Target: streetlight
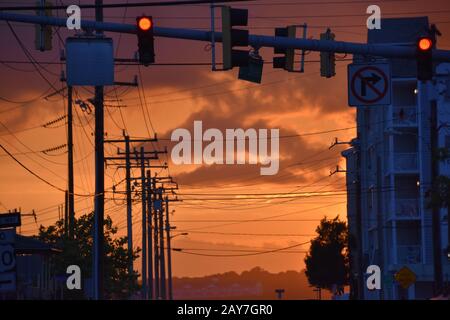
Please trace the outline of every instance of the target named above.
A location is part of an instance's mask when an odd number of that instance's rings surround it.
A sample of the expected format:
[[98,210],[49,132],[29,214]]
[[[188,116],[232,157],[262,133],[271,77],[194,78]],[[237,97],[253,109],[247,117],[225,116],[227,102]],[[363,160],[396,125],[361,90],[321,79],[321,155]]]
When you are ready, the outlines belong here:
[[[168,264],[167,268],[168,272],[168,284],[169,296],[169,300],[173,300],[173,293],[172,274],[172,267],[171,250],[172,252],[171,245],[171,240],[177,237],[182,236],[186,236],[190,234],[186,232],[184,232],[171,236],[170,235],[167,239],[167,252]],[[176,229],[176,227],[169,227],[169,229]]]

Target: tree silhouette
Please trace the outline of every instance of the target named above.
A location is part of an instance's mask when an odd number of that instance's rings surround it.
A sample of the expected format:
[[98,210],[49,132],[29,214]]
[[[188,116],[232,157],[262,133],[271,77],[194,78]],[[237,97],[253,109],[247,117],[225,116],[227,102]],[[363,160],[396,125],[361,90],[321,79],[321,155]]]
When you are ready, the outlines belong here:
[[306,270],[306,275],[310,284],[316,287],[332,291],[335,289],[338,294],[343,293],[343,287],[348,284],[349,280],[348,236],[348,229],[346,223],[339,220],[339,215],[336,218],[329,220],[325,217],[320,223],[316,230],[317,236],[311,242],[310,248],[305,258]]
[[[43,241],[51,244],[62,249],[61,253],[54,256],[52,259],[53,266],[56,274],[66,275],[66,268],[70,265],[78,265],[81,270],[83,279],[91,277],[92,263],[93,233],[94,217],[93,212],[79,217],[74,222],[74,239],[67,238],[64,226],[64,220],[58,220],[55,224],[48,227],[40,226],[38,238]],[[126,246],[127,242],[127,237],[116,237],[118,229],[113,226],[112,219],[108,216],[104,221],[104,245],[105,259],[104,264],[105,280],[105,299],[123,299],[127,298],[132,294],[137,291],[138,287],[137,283],[138,273],[128,274],[128,263],[129,259]],[[64,293],[65,299],[81,299],[85,298],[83,285],[81,290],[66,290]],[[137,259],[140,249],[136,249],[133,253],[133,260]]]

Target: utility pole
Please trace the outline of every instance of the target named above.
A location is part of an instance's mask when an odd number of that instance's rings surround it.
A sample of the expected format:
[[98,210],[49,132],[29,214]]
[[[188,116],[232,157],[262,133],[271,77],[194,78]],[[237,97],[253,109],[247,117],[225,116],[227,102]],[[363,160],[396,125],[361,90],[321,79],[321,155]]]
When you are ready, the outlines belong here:
[[168,275],[168,298],[169,300],[173,300],[173,293],[172,272],[172,268],[171,247],[171,234],[170,236],[171,227],[169,219],[170,214],[169,209],[169,200],[167,196],[166,196],[165,200],[166,206],[166,224],[165,228],[166,228],[167,250],[167,259],[168,267],[167,265]]
[[126,166],[126,194],[127,216],[127,230],[128,248],[127,246],[129,263],[128,270],[130,276],[133,272],[133,244],[132,221],[132,209],[131,186],[131,179],[130,156],[130,137],[123,132],[125,143],[125,154],[126,160],[125,158]]
[[284,292],[285,294],[285,289],[275,289],[275,294],[276,292],[277,299],[282,300],[283,298]]
[[146,196],[146,192],[145,188],[146,184],[145,161],[145,153],[144,148],[145,147],[141,146],[140,150],[141,162],[140,160],[141,170],[141,176],[142,198],[142,297],[145,301],[147,298],[147,238],[146,229],[147,231],[146,210],[147,203]]
[[[132,224],[132,215],[131,180],[140,180],[142,189],[142,227],[143,232],[142,237],[142,295],[143,299],[148,298],[147,287],[147,237],[146,233],[147,229],[147,202],[150,201],[146,194],[146,189],[147,182],[145,174],[145,169],[150,167],[159,168],[167,168],[167,166],[158,166],[150,165],[150,160],[154,160],[158,159],[158,155],[167,152],[167,150],[160,151],[156,150],[149,151],[145,151],[144,147],[140,147],[140,154],[135,148],[133,152],[135,156],[131,158],[131,143],[137,143],[141,144],[158,141],[156,137],[149,139],[132,139],[123,132],[124,139],[108,139],[103,142],[108,143],[124,143],[125,147],[125,153],[118,147],[117,156],[113,156],[105,157],[105,161],[110,165],[117,166],[117,168],[124,168],[126,171],[126,192],[119,192],[114,189],[114,193],[125,193],[127,202],[127,216],[128,250],[129,262],[128,271],[130,275],[134,273],[133,265]],[[131,168],[139,168],[141,171],[141,176],[136,178],[131,177]]]
[[68,192],[66,189],[65,194],[64,212],[64,232],[66,237],[68,237],[69,231],[68,233],[69,227],[68,223],[69,209],[69,204],[68,206],[69,198]]
[[[161,299],[171,299],[171,272],[170,239],[169,202],[170,201],[177,201],[179,199],[169,200],[167,196],[163,200],[163,193],[169,190],[171,191],[178,190],[178,185],[173,188],[165,188],[163,181],[167,180],[171,183],[175,183],[170,175],[169,177],[153,177],[153,193],[157,198],[153,200],[155,216],[154,219],[155,242],[159,242],[159,254],[158,251],[158,246],[155,246],[155,273],[158,268],[158,258],[159,260],[159,282],[158,286]],[[166,278],[165,259],[164,236],[164,230],[166,231],[168,258],[168,271],[169,293],[169,298],[167,292]],[[161,183],[161,187],[156,188],[156,183],[157,179]],[[165,222],[164,224],[164,211],[166,215]],[[158,279],[158,275],[154,276]]]
[[[350,250],[350,269],[352,273],[350,277],[351,281],[350,288],[350,299],[363,300],[364,298],[364,291],[365,285],[364,280],[362,240],[362,214],[361,191],[361,147],[358,139],[347,142],[342,142],[336,137],[329,148],[330,150],[339,145],[350,145],[353,149],[356,165],[355,172],[347,172],[354,177],[352,183],[354,185],[355,199],[356,204],[355,213],[355,220],[356,228],[354,235],[356,239],[356,249],[352,248]],[[338,166],[336,172],[342,172]],[[358,130],[357,134],[358,138],[360,134]],[[355,268],[357,272],[354,272]]]
[[317,287],[313,289],[314,290],[312,291],[316,293],[316,300],[322,300],[321,293],[321,288],[319,287]]
[[160,268],[160,273],[161,293],[161,297],[164,301],[167,298],[166,293],[166,282],[165,263],[165,259],[164,236],[164,223],[163,219],[164,213],[164,209],[162,204],[163,200],[162,195],[163,188],[159,188],[158,191],[158,202],[160,203],[159,214],[158,219],[159,217],[159,224],[158,222],[159,229],[160,247],[159,245],[160,252],[159,256]]
[[73,89],[72,85],[67,87],[68,93],[68,100],[67,123],[67,132],[68,164],[68,210],[69,208],[68,217],[68,235],[71,240],[74,236],[74,223],[75,216],[74,201],[74,178],[73,155],[73,105],[72,107],[73,99]]
[[[94,100],[95,104],[95,186],[95,202],[94,225],[94,258],[93,260],[94,300],[102,300],[104,297],[104,225],[104,143],[104,112],[103,105],[104,93],[103,86],[95,86],[95,96]],[[96,22],[103,22],[103,15],[102,0],[95,0],[95,18]],[[102,31],[97,30],[96,37],[103,37]]]
[[147,256],[148,260],[147,264],[148,270],[148,297],[151,301],[154,297],[154,292],[153,268],[153,245],[152,214],[152,202],[151,175],[151,171],[147,170],[146,188],[147,194],[147,215],[148,245],[148,252]]
[[155,297],[156,299],[160,299],[160,286],[159,267],[158,238],[158,212],[155,205],[156,196],[155,191],[156,193],[156,181],[154,177],[152,180],[152,189],[153,199],[152,203],[154,204],[153,207],[153,215],[154,221],[153,219],[154,228],[153,226],[154,234],[154,261],[155,281]]

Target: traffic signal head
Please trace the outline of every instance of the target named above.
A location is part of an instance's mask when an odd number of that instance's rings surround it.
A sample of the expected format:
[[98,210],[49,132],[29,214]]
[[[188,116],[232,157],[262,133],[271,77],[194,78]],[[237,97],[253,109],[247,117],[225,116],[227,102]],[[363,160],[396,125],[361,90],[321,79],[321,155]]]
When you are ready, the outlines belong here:
[[147,67],[150,64],[155,62],[154,43],[153,26],[153,22],[152,17],[146,16],[136,17],[137,34],[138,40],[139,62]]
[[[320,70],[321,76],[327,78],[331,78],[335,76],[336,74],[336,69],[335,71],[336,64],[335,53],[333,52],[320,52],[320,63],[321,61]],[[321,33],[320,38],[320,40],[334,41],[335,39],[335,34],[330,31],[332,30],[328,29],[325,33]]]
[[[35,49],[42,51],[48,51],[52,50],[52,46],[53,30],[51,25],[45,25],[35,24]],[[37,15],[42,16],[51,17],[53,16],[52,9],[48,8],[44,8],[36,10]],[[39,5],[44,5],[48,7],[52,7],[52,2],[46,0]]]
[[223,53],[223,69],[228,70],[236,67],[247,66],[249,59],[249,52],[246,50],[238,50],[232,48],[238,46],[247,47],[249,43],[249,34],[248,30],[234,29],[233,26],[247,26],[248,22],[248,10],[244,9],[234,9],[225,5],[222,9],[222,31]]
[[[273,68],[277,68],[284,69],[288,71],[294,71],[294,64],[295,50],[290,48],[289,49],[283,48],[274,47],[274,54],[282,54],[285,56],[275,57],[273,59]],[[289,26],[282,28],[275,28],[275,37],[283,37],[296,38],[296,26]]]
[[420,38],[418,42],[418,49],[421,51],[428,51],[432,49],[433,43],[432,39],[425,37],[421,38]]
[[153,22],[151,18],[144,16],[139,18],[138,17],[137,23],[138,21],[138,27],[141,31],[145,32],[151,29],[153,25]]
[[432,52],[434,45],[434,40],[430,37],[422,37],[417,40],[416,50],[417,64],[417,78],[421,81],[425,81],[432,80],[433,76],[433,69]]

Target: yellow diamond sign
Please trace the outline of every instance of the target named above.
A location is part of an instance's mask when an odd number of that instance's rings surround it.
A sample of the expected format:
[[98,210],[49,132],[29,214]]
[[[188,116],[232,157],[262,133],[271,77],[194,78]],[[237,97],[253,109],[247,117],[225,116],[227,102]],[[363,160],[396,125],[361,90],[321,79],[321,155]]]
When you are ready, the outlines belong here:
[[400,285],[402,288],[406,289],[412,285],[416,281],[416,277],[415,273],[408,268],[406,267],[402,267],[395,275],[395,279]]

